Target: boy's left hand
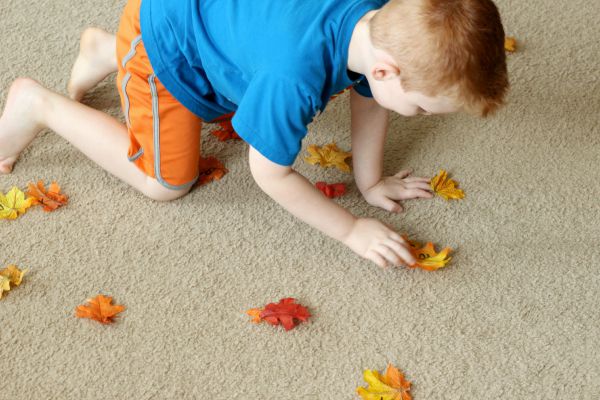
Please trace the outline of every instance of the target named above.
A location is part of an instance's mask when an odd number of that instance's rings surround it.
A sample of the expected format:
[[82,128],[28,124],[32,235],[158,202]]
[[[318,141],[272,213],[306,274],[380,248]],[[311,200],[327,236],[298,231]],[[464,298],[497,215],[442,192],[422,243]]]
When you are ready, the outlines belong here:
[[380,207],[391,212],[400,213],[404,209],[397,200],[402,200],[418,198],[433,198],[432,190],[429,183],[430,178],[414,177],[410,176],[412,170],[403,170],[393,176],[384,177],[375,185],[363,192],[364,198],[372,205]]

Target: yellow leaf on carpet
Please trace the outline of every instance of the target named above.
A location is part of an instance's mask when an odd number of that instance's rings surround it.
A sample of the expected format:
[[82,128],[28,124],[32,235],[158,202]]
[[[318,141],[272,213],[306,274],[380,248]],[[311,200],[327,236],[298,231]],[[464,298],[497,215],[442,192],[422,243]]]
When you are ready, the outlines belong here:
[[432,178],[430,182],[430,185],[434,192],[443,198],[447,200],[454,199],[463,199],[465,196],[464,192],[461,189],[457,188],[458,182],[448,178],[447,172],[444,170],[440,170],[439,174]]
[[345,160],[351,156],[351,152],[345,152],[340,150],[334,142],[321,147],[314,145],[310,145],[307,150],[310,155],[304,159],[305,161],[313,165],[320,164],[323,168],[331,167],[335,167],[344,172],[350,172],[350,167]]
[[0,276],[4,277],[8,279],[12,285],[18,286],[21,284],[23,277],[28,271],[28,269],[21,270],[14,265],[9,265],[0,271]]
[[16,219],[20,215],[26,212],[26,211],[32,204],[32,198],[25,199],[25,194],[21,190],[14,186],[6,195],[0,192],[0,219]]
[[10,291],[10,279],[4,276],[1,276],[0,274],[0,300],[2,297],[4,292],[6,291]]
[[364,400],[411,400],[410,389],[411,384],[398,369],[389,364],[386,371],[385,375],[381,376],[376,370],[365,370],[363,376],[368,385],[367,388],[361,387],[357,388],[357,393]]

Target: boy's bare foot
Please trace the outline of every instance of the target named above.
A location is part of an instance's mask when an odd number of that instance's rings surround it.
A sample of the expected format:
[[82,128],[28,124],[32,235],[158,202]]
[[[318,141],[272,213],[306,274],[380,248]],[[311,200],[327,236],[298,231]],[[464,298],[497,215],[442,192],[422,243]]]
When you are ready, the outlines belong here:
[[70,98],[76,101],[80,101],[83,97],[85,93],[94,87],[107,76],[117,70],[116,47],[116,36],[98,28],[87,28],[81,35],[79,55],[76,60],[71,73],[71,77],[67,88]]
[[43,101],[44,88],[37,82],[31,79],[25,78],[18,78],[12,85],[9,90],[4,111],[0,119],[0,174],[11,174],[14,163],[21,152],[35,137],[38,132],[44,128],[40,118],[41,105]]

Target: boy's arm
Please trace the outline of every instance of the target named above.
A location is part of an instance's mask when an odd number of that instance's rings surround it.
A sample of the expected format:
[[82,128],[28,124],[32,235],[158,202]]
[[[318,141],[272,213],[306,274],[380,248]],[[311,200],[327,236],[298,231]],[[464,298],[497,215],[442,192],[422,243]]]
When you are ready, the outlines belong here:
[[354,216],[348,211],[326,197],[319,191],[304,177],[289,167],[281,166],[270,161],[250,146],[249,160],[251,172],[256,182],[262,190],[292,214],[331,237],[342,242],[360,255],[373,261],[381,266],[394,265],[407,263],[411,265],[416,261],[409,251],[406,242],[395,232],[387,226],[376,220],[370,219],[360,219]]
[[410,177],[411,171],[407,170],[401,171],[394,176],[382,177],[383,169],[383,155],[385,139],[388,129],[389,111],[381,106],[372,98],[362,96],[352,89],[350,94],[351,112],[352,148],[353,169],[357,186],[367,201],[371,204],[393,212],[402,212],[402,206],[396,201],[414,198],[432,198],[427,178]]

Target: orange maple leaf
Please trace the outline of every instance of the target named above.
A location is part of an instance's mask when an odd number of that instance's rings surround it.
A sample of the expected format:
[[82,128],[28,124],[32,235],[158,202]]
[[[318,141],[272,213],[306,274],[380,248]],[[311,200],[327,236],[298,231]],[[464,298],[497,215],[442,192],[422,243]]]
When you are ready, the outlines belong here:
[[241,140],[241,138],[235,131],[231,123],[231,119],[225,119],[216,123],[222,128],[210,132],[220,141],[235,140]]
[[46,191],[43,181],[39,179],[37,186],[31,182],[28,185],[28,190],[27,194],[33,199],[33,204],[38,204],[43,207],[44,211],[51,212],[62,206],[67,204],[69,198],[65,195],[60,193],[60,186],[55,182],[51,183]]
[[199,186],[205,185],[215,180],[220,180],[228,171],[220,161],[214,157],[210,156],[205,158],[200,157],[199,168],[199,177],[196,185]]
[[114,322],[113,319],[116,315],[125,310],[125,306],[121,305],[112,305],[112,297],[99,295],[94,298],[86,300],[90,305],[81,305],[76,308],[76,316],[80,318],[89,318],[95,320],[104,324],[108,324]]
[[251,322],[258,323],[264,320],[270,324],[275,326],[281,324],[287,332],[297,326],[297,321],[306,322],[311,315],[307,308],[301,305],[296,303],[294,298],[282,298],[279,303],[269,303],[262,309],[254,308],[245,312],[253,318]]
[[417,261],[415,265],[410,266],[410,268],[420,268],[429,271],[434,271],[445,267],[452,258],[448,255],[452,250],[451,248],[447,247],[437,253],[432,242],[428,242],[423,246],[417,242],[409,240],[406,236],[402,237],[409,243],[411,252]]

